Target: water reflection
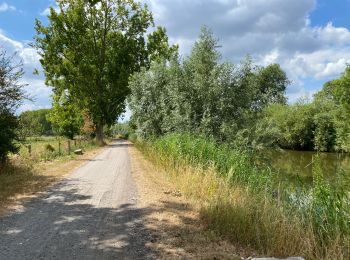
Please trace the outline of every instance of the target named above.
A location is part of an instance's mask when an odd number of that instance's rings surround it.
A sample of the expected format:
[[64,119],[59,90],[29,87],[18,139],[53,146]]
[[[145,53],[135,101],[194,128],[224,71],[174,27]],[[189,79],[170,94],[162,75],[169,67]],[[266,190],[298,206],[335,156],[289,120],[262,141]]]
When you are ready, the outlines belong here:
[[[317,153],[306,151],[280,150],[264,150],[259,156],[260,160],[262,160],[269,165],[276,171],[280,173],[281,178],[296,179],[302,179],[303,181],[312,182],[312,157]],[[343,169],[346,173],[347,176],[350,176],[350,154],[332,153],[320,153],[321,163],[324,175],[328,178],[332,179],[336,177],[336,174],[340,172],[340,169]]]

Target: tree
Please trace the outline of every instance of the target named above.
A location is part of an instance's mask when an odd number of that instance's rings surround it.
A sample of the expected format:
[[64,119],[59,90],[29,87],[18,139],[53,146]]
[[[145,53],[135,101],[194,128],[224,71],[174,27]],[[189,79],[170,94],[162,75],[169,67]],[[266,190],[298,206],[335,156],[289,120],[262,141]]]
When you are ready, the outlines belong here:
[[89,115],[86,111],[83,111],[82,114],[83,119],[83,123],[80,129],[81,134],[83,134],[88,137],[92,138],[95,132],[95,127]]
[[[157,136],[176,131],[185,131],[214,137],[218,140],[223,141],[237,140],[237,135],[254,136],[260,135],[258,139],[267,140],[266,138],[261,138],[261,133],[252,133],[259,130],[255,125],[262,110],[271,103],[286,103],[285,92],[286,86],[289,82],[285,73],[279,66],[275,64],[264,67],[255,66],[249,56],[238,65],[227,62],[220,62],[220,54],[217,49],[218,43],[213,34],[207,27],[203,27],[200,34],[199,38],[194,45],[190,55],[183,60],[179,59],[176,55],[170,59],[160,60],[151,64],[150,68],[145,68],[133,75],[130,79],[130,87],[133,93],[128,100],[133,113],[132,121],[136,126],[136,133],[142,137]],[[260,132],[264,128],[259,126]]]
[[315,111],[314,118],[315,129],[314,133],[315,137],[314,144],[315,142],[315,149],[319,151],[332,151],[336,150],[336,145],[337,135],[336,130],[337,114],[342,110],[340,106],[336,104],[334,100],[327,95],[325,91],[322,90],[315,94],[313,102]]
[[18,147],[15,142],[19,139],[17,132],[18,124],[18,120],[14,113],[21,103],[23,99],[27,98],[23,89],[25,85],[19,82],[24,72],[23,73],[22,62],[15,63],[12,61],[16,59],[15,55],[7,56],[5,51],[0,51],[0,130],[0,162],[6,160],[8,152],[12,152],[14,153],[18,151]]
[[[323,88],[316,96],[316,100],[321,101],[325,103],[331,104],[326,112],[327,112],[328,116],[332,118],[332,123],[334,124],[336,139],[335,144],[336,142],[335,149],[337,150],[346,151],[346,152],[350,151],[350,85],[350,66],[348,65],[345,70],[343,74],[337,79],[330,81],[325,84]],[[330,133],[333,138],[334,133]]]
[[50,121],[48,121],[47,117],[50,112],[50,109],[38,109],[40,110],[27,111],[23,112],[19,117],[19,121],[21,128],[22,136],[27,137],[27,136],[31,136],[52,135],[53,133],[52,126]]
[[65,136],[73,141],[75,135],[79,133],[81,128],[83,124],[83,117],[81,112],[79,108],[72,101],[67,93],[63,92],[61,96],[62,97],[54,96],[53,102],[53,106],[49,115],[48,116],[49,121],[53,124],[54,129],[61,135]]
[[48,85],[53,86],[54,93],[61,93],[63,89],[68,91],[73,102],[81,108],[86,108],[90,115],[96,127],[97,140],[103,144],[103,125],[112,125],[125,109],[125,98],[129,94],[128,81],[129,76],[143,66],[148,67],[151,61],[160,57],[169,55],[172,51],[176,51],[176,47],[169,47],[165,29],[159,27],[151,33],[146,36],[148,29],[154,25],[152,15],[147,7],[130,0],[106,0],[102,1],[72,0],[57,1],[61,12],[57,12],[52,8],[48,17],[50,25],[46,26],[36,20],[36,29],[37,33],[34,46],[38,49]]
[[[309,150],[313,150],[315,147],[314,143],[315,125],[314,119],[315,113],[314,105],[307,100],[302,99],[292,105],[273,104],[266,108],[262,120],[269,122],[269,126],[266,130],[266,132],[274,134],[276,141],[280,147],[290,149]],[[272,132],[271,129],[277,129]]]
[[137,130],[137,134],[141,137],[159,136],[165,133],[164,124],[164,120],[166,120],[166,106],[171,106],[173,100],[166,102],[167,96],[167,90],[170,78],[169,77],[168,66],[165,60],[164,61],[152,63],[150,69],[142,68],[140,72],[133,75],[130,79],[130,87],[133,93],[130,97],[128,103],[133,113],[132,117],[136,119]]
[[257,96],[256,102],[259,108],[263,108],[270,104],[278,103],[279,104],[286,104],[286,98],[285,94],[286,88],[290,83],[285,72],[281,69],[279,64],[271,64],[267,66],[259,69],[257,76],[258,84],[259,88],[259,92]]
[[189,113],[184,117],[189,119],[188,123],[191,131],[198,131],[210,135],[215,134],[220,122],[216,122],[219,117],[214,117],[218,113],[217,108],[217,100],[220,94],[220,87],[217,83],[219,71],[219,60],[221,56],[217,49],[218,41],[214,36],[211,30],[206,27],[202,27],[198,41],[196,41],[192,49],[190,56],[185,59],[183,63],[184,77],[184,91],[180,90],[182,94],[185,94],[184,99],[186,99],[188,103],[188,109],[184,112]]

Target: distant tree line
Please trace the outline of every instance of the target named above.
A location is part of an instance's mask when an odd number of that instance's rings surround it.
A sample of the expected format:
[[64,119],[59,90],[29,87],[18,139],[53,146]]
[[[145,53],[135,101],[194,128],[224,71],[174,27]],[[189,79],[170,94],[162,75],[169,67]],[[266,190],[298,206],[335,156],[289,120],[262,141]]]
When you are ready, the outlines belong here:
[[264,112],[262,121],[269,126],[268,131],[274,139],[275,143],[284,148],[307,150],[332,151],[339,151],[350,152],[350,67],[347,67],[342,75],[337,79],[327,82],[319,92],[315,94],[313,100],[300,100],[294,104],[290,105],[273,105],[267,108]]
[[23,138],[31,136],[35,136],[52,135],[54,134],[52,126],[52,123],[47,119],[49,112],[50,114],[51,109],[40,109],[38,110],[26,111],[20,114],[19,119],[20,127],[20,131],[21,135]]
[[278,64],[272,64],[264,67],[257,65],[248,57],[239,64],[233,64],[229,62],[221,62],[221,56],[217,49],[218,42],[208,28],[204,27],[189,56],[182,59],[176,55],[169,59],[165,59],[152,63],[149,69],[145,68],[131,76],[129,84],[132,94],[128,100],[132,114],[131,123],[139,137],[146,138],[159,136],[172,132],[188,132],[213,137],[220,142],[226,142],[252,148],[277,147],[292,149],[329,151],[350,151],[350,119],[349,115],[350,101],[350,71],[349,67],[339,79],[326,83],[324,88],[316,95],[312,102],[301,99],[294,104],[288,104],[285,94],[286,88],[290,82],[285,73]]
[[52,135],[59,136],[64,136],[72,140],[77,135],[83,135],[87,137],[94,137],[95,129],[93,123],[89,117],[88,114],[75,108],[76,106],[54,106],[49,109],[42,109],[26,111],[20,114],[18,118],[19,125],[18,129],[19,137],[23,140],[28,137],[39,136],[48,136]]

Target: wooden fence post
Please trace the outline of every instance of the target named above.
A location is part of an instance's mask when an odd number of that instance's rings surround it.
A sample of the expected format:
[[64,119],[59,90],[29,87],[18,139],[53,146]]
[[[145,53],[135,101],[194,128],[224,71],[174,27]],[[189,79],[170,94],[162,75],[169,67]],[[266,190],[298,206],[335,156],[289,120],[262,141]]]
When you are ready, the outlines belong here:
[[76,149],[76,139],[74,139],[74,146]]
[[58,146],[59,155],[61,155],[61,143],[59,139]]
[[68,154],[72,153],[71,152],[71,144],[69,139],[68,141]]
[[28,151],[30,157],[32,154],[32,148],[30,144],[28,146]]

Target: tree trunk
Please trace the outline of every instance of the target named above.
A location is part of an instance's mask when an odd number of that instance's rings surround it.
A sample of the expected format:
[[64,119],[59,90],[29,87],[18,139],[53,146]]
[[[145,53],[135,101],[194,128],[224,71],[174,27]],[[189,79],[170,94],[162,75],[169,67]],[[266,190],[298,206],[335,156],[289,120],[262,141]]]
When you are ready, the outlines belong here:
[[104,138],[103,128],[103,124],[99,123],[98,125],[97,123],[96,130],[96,138],[98,145],[102,146],[105,145]]

